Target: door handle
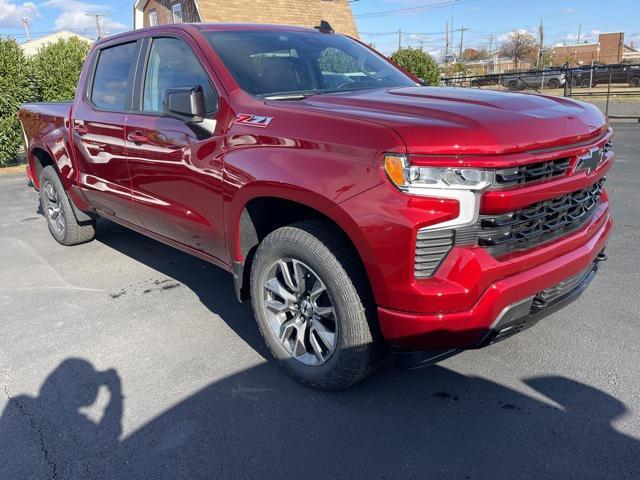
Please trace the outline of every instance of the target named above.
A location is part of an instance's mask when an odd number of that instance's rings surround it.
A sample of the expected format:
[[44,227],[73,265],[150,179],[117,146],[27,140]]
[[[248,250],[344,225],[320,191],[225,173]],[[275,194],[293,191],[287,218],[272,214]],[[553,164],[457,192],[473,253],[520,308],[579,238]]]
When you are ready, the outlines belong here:
[[138,131],[127,134],[127,139],[137,145],[138,145],[149,142],[148,141],[148,139],[146,135],[139,131]]
[[79,135],[82,136],[87,134],[88,133],[88,129],[85,125],[80,123],[76,123],[73,127],[73,131]]

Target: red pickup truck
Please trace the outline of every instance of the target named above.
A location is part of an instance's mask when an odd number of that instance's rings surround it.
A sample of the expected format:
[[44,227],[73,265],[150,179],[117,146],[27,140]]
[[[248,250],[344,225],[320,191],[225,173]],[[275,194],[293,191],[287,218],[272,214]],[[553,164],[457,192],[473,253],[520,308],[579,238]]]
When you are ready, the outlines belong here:
[[324,27],[316,30],[284,26],[201,24],[162,26],[125,33],[98,42],[88,55],[73,104],[25,104],[19,113],[28,146],[29,174],[40,196],[50,232],[63,245],[75,245],[93,239],[98,216],[106,218],[206,260],[232,273],[238,300],[251,299],[259,329],[275,358],[289,373],[306,384],[325,389],[342,389],[364,378],[390,348],[400,352],[427,351],[425,358],[432,362],[464,349],[479,348],[517,333],[576,298],[593,279],[612,225],[603,177],[612,165],[611,128],[596,107],[564,98],[471,89],[426,87],[367,46]]

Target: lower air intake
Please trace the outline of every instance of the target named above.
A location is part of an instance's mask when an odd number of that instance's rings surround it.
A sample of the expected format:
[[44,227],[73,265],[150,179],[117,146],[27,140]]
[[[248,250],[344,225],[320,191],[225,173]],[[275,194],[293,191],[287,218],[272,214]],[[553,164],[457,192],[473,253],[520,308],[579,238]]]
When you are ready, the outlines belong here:
[[426,278],[432,275],[444,259],[453,246],[455,238],[455,232],[452,230],[419,230],[417,236],[415,255],[415,278]]

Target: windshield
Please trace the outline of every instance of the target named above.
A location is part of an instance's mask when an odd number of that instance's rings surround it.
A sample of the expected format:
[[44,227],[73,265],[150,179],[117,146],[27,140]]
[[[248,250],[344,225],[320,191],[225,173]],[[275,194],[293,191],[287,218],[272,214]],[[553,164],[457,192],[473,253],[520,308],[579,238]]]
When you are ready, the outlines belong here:
[[357,42],[341,35],[308,32],[244,31],[217,31],[204,33],[207,38],[241,88],[251,94],[263,98],[276,97],[285,98],[295,95],[309,95],[347,90],[379,88],[417,85],[414,81],[394,66]]

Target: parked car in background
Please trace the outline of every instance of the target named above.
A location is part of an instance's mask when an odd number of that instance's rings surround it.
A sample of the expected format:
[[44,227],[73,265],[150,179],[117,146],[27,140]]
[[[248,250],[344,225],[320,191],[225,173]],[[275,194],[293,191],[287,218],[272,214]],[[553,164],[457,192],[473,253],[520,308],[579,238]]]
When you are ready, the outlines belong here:
[[627,84],[631,87],[640,87],[640,65],[608,65],[606,66],[599,66],[593,67],[593,73],[591,68],[576,69],[571,72],[573,86],[586,88],[590,86],[613,84]]
[[498,85],[500,83],[501,75],[497,74],[486,74],[488,75],[483,75],[470,79],[470,87],[477,87]]
[[542,88],[556,89],[564,86],[566,80],[566,76],[564,72],[554,69],[535,71],[507,74],[501,75],[500,84],[510,90],[515,90],[534,89],[538,90]]
[[[398,351],[424,350],[430,363],[464,350],[482,347],[514,335],[579,297],[596,274],[612,226],[604,176],[613,164],[612,131],[604,115],[595,106],[561,98],[473,89],[426,87],[367,46],[330,30],[267,25],[173,24],[114,35],[96,43],[88,54],[73,103],[24,104],[19,113],[27,142],[28,173],[39,195],[50,234],[61,244],[70,246],[93,240],[98,216],[108,219],[205,260],[231,273],[238,300],[251,302],[258,327],[276,361],[295,378],[316,388],[343,389],[365,378],[391,346]],[[563,77],[546,77],[546,85],[562,85]]]

